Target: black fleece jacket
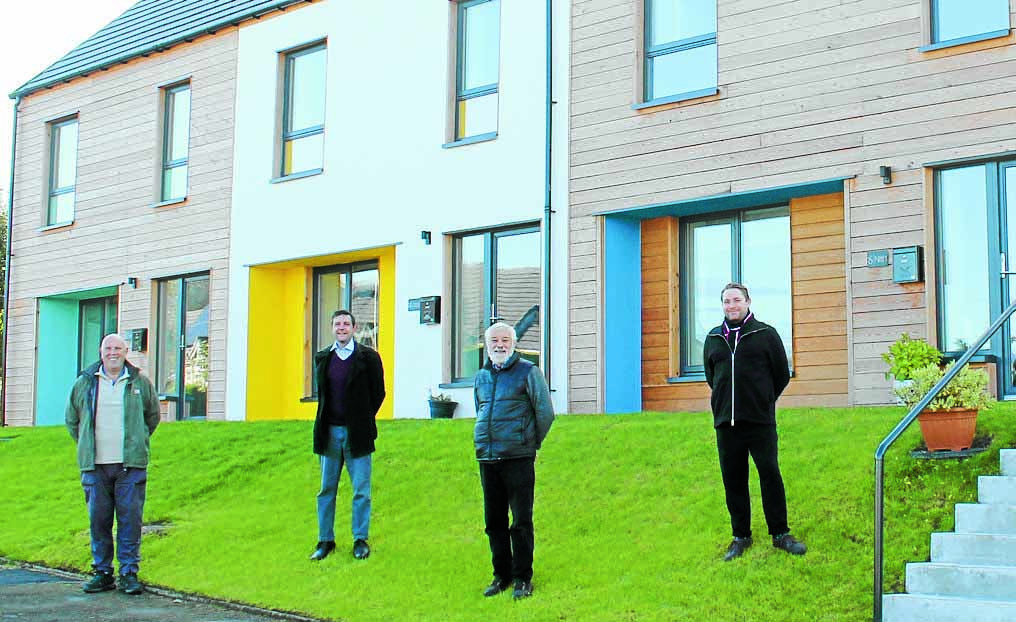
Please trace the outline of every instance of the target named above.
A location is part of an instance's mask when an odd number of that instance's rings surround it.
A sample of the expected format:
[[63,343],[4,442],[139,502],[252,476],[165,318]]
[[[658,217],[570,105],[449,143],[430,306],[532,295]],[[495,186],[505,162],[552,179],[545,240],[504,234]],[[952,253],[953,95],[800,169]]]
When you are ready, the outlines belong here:
[[703,359],[707,383],[712,390],[711,403],[715,427],[725,424],[734,426],[739,422],[776,425],[775,403],[789,382],[788,362],[782,340],[774,328],[749,316],[743,324],[735,344],[729,343],[722,324],[712,329],[705,339]]

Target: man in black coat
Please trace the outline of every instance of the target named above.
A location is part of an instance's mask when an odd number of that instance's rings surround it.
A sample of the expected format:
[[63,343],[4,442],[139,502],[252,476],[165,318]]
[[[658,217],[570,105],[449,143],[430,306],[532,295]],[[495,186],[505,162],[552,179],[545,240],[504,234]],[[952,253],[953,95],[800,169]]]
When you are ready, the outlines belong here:
[[776,427],[775,402],[789,383],[789,366],[782,340],[774,328],[755,319],[749,307],[751,301],[746,286],[729,282],[721,292],[725,321],[710,331],[705,340],[703,357],[706,380],[712,391],[711,401],[721,472],[734,537],[723,559],[728,562],[741,556],[752,544],[748,456],[752,458],[759,474],[763,508],[773,546],[795,555],[805,555],[806,546],[790,534],[787,519],[786,494],[778,463],[778,437]]
[[382,361],[377,352],[371,348],[355,342],[353,336],[356,325],[355,317],[348,310],[338,310],[332,316],[332,327],[336,340],[332,346],[315,354],[315,375],[318,391],[318,405],[313,434],[313,451],[320,456],[321,488],[317,496],[317,510],[319,529],[319,541],[310,559],[322,560],[335,550],[334,528],[337,485],[344,464],[353,488],[351,528],[353,539],[353,554],[356,559],[366,559],[370,553],[368,542],[371,507],[371,455],[375,450],[377,431],[375,417],[385,397]]

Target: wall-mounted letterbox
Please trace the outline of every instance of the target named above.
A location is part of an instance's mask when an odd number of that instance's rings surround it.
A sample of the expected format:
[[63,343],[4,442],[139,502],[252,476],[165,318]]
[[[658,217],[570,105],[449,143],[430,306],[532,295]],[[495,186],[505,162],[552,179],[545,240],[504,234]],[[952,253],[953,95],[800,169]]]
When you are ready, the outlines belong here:
[[918,245],[893,249],[893,260],[892,264],[893,282],[898,283],[905,283],[920,282],[924,280],[923,271],[923,247]]
[[419,310],[420,314],[419,319],[420,324],[436,324],[440,323],[440,306],[441,296],[428,296],[419,298]]
[[127,331],[129,339],[130,350],[136,352],[142,352],[147,350],[148,330],[147,328],[138,328]]

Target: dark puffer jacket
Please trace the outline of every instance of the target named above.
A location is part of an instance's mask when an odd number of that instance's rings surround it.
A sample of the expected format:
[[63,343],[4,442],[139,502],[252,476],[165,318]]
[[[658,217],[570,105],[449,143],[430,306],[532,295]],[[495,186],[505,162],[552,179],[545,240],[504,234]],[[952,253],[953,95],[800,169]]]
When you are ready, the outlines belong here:
[[474,381],[474,395],[476,410],[476,421],[474,429],[474,441],[477,461],[490,462],[508,459],[534,457],[548,433],[554,420],[554,414],[549,389],[541,371],[530,362],[519,358],[519,354],[515,351],[500,370],[495,370],[489,360],[477,374]]
[[715,427],[725,424],[734,425],[742,421],[763,424],[776,425],[775,402],[789,383],[790,377],[786,352],[778,332],[771,326],[748,316],[741,330],[740,339],[733,349],[723,334],[723,325],[717,326],[708,333],[704,346],[704,364],[706,380],[712,390],[711,403]]

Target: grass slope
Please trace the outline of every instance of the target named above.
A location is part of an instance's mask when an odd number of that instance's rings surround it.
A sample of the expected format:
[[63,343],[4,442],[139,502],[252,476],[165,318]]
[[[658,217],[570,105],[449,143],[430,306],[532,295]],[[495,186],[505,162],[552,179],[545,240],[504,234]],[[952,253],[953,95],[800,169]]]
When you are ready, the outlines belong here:
[[[471,420],[382,422],[375,462],[371,560],[357,563],[348,552],[349,486],[342,476],[337,527],[341,551],[320,564],[306,560],[316,540],[315,495],[318,482],[318,461],[310,452],[310,422],[167,424],[154,437],[145,522],[171,522],[165,534],[145,536],[142,579],[176,589],[352,622],[399,620],[474,621],[478,619],[584,621],[688,620],[809,622],[870,620],[871,605],[873,450],[904,412],[898,408],[784,410],[780,412],[781,457],[793,530],[811,549],[803,559],[770,548],[753,474],[756,546],[734,564],[719,561],[730,536],[709,416],[701,414],[653,414],[559,417],[537,463],[535,596],[517,604],[508,596],[485,600],[480,593],[490,576],[477,467],[472,459]],[[0,556],[84,571],[89,565],[87,521],[71,442],[63,428],[3,429],[0,444]],[[952,529],[953,503],[976,500],[976,475],[998,472],[998,448],[1015,445],[1014,407],[1004,404],[981,414],[979,430],[995,435],[991,451],[966,461],[913,461],[906,455],[920,440],[915,425],[887,458],[887,589],[899,591],[905,561],[927,559],[930,531]]]

